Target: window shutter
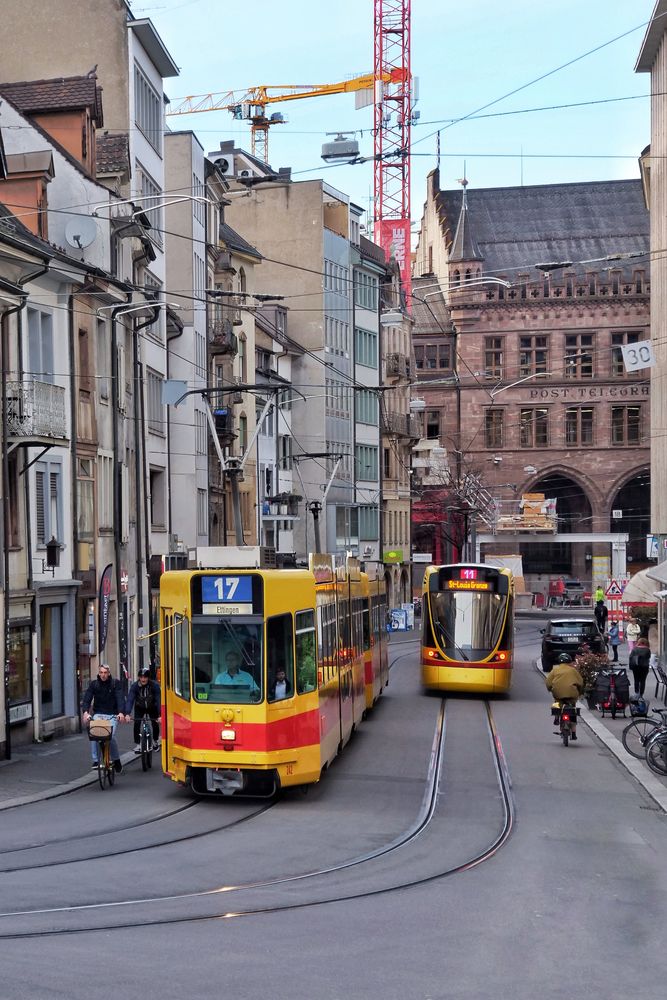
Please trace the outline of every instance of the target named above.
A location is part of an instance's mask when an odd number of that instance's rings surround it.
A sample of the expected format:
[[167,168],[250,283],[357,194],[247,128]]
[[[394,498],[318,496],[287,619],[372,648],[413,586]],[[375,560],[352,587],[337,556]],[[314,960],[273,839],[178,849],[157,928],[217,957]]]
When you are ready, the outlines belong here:
[[46,474],[42,471],[37,471],[35,483],[36,489],[36,513],[37,535],[37,543],[43,545],[46,543],[45,529],[44,478]]

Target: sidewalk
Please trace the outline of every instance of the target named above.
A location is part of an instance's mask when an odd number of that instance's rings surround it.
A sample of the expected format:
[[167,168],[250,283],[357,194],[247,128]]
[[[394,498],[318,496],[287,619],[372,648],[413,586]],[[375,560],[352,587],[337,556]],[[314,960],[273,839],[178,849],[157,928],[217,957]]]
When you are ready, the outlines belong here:
[[[0,811],[18,806],[59,796],[97,781],[97,774],[91,770],[91,755],[87,735],[81,734],[35,744],[20,745],[14,748],[11,761],[0,760]],[[123,724],[117,728],[117,739],[123,765],[136,758],[132,752],[133,742],[133,725]]]
[[[652,772],[645,762],[631,756],[625,749],[622,743],[622,731],[633,720],[628,709],[625,716],[619,715],[613,720],[608,714],[603,718],[599,711],[590,709],[580,703],[580,719],[607,748],[644,789],[662,810],[667,813],[667,777],[661,777]],[[651,706],[662,704],[659,699],[652,698],[652,691],[647,698]],[[533,662],[535,670],[544,678],[539,659]],[[628,668],[626,664],[619,662],[618,666]]]

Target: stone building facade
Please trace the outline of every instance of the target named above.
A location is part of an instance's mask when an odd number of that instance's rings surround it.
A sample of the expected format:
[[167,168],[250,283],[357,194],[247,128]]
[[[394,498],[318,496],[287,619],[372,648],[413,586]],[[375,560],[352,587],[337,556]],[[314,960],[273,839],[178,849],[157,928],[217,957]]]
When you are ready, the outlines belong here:
[[[648,217],[639,180],[497,189],[440,191],[437,170],[430,175],[416,261],[417,297],[441,294],[445,306],[436,354],[415,324],[417,392],[425,401],[425,438],[438,438],[449,454],[454,500],[462,507],[471,481],[485,486],[490,503],[477,500],[465,512],[470,521],[482,517],[478,530],[490,531],[500,515],[518,512],[521,495],[539,491],[556,500],[558,535],[580,534],[581,545],[567,539],[519,546],[532,589],[546,591],[549,577],[560,574],[578,576],[585,585],[611,569],[610,545],[594,539],[597,533],[629,533],[628,562],[630,572],[643,564],[649,520],[650,389],[646,371],[627,374],[620,348],[649,337]],[[516,551],[517,540],[489,547],[498,552]]]

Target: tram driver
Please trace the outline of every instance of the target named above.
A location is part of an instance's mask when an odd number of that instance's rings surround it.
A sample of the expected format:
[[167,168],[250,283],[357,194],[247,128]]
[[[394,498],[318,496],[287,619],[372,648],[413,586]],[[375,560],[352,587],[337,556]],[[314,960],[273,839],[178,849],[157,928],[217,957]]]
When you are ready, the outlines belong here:
[[215,677],[214,684],[233,687],[241,687],[249,689],[254,694],[259,693],[259,688],[252,674],[245,670],[240,669],[241,659],[240,653],[235,649],[229,649],[225,655],[225,669]]

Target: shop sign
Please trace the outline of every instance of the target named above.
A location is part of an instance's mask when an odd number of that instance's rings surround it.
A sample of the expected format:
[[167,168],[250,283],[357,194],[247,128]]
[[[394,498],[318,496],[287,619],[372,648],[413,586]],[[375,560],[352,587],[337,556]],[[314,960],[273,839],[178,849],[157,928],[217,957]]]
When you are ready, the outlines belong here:
[[110,605],[112,584],[112,564],[108,564],[100,578],[99,599],[99,640],[98,645],[100,656],[104,649],[106,644],[108,630]]
[[395,564],[403,562],[403,550],[389,550],[384,552],[383,557],[383,562],[386,564]]
[[10,724],[13,724],[26,721],[32,718],[33,714],[33,710],[32,703],[28,702],[23,704],[15,705],[10,705],[9,710],[9,720]]

